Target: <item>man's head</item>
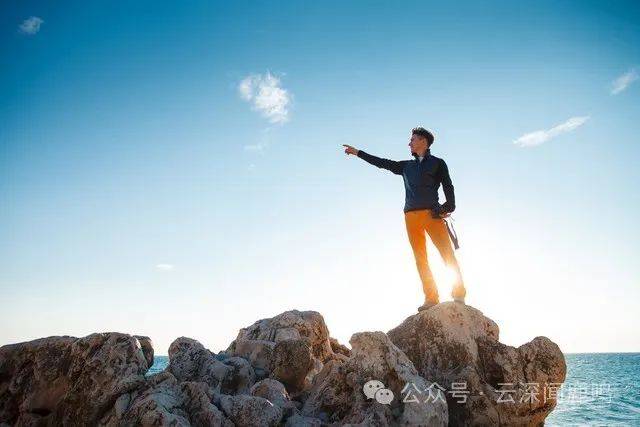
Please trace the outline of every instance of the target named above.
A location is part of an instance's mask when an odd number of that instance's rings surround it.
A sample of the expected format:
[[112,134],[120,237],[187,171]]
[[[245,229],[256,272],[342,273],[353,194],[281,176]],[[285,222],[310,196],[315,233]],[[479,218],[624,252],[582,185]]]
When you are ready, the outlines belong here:
[[427,150],[433,143],[435,138],[431,132],[426,129],[422,127],[417,127],[412,129],[411,140],[410,138],[409,146],[413,155],[424,156]]

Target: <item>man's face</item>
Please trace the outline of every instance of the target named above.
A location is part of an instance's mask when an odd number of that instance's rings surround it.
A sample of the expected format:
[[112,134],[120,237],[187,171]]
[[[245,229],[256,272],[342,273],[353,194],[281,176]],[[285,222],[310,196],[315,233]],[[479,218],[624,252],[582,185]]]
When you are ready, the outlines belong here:
[[423,155],[426,151],[428,147],[426,138],[420,136],[412,133],[409,145],[412,154]]

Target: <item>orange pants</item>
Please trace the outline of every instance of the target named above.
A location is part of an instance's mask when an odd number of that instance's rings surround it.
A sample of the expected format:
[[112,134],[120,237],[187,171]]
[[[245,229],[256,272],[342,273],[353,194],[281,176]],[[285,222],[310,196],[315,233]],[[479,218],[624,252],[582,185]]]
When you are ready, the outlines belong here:
[[430,210],[425,209],[405,212],[405,220],[408,237],[412,247],[418,272],[421,279],[426,302],[439,303],[438,291],[428,262],[425,232],[427,233],[439,252],[448,268],[452,269],[456,276],[452,292],[452,298],[464,298],[466,293],[463,282],[461,273],[447,229],[445,222],[442,218],[432,218]]

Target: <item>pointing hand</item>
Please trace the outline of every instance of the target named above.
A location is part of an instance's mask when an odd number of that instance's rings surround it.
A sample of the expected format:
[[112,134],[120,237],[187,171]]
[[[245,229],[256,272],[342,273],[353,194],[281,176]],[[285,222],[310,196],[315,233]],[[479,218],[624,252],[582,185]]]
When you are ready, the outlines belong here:
[[342,145],[347,148],[344,150],[347,155],[351,154],[352,155],[357,155],[359,151],[359,150],[352,146],[345,144]]

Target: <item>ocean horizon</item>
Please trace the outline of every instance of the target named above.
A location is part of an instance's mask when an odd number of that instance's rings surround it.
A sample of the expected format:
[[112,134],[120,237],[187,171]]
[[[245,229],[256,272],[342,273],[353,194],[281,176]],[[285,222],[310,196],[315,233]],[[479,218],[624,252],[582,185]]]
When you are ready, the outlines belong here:
[[[546,419],[545,425],[550,426],[635,426],[640,425],[640,352],[631,352],[627,353],[564,353],[567,366],[567,377],[557,394],[557,406]],[[146,375],[151,375],[165,369],[168,364],[168,356],[160,355],[154,357],[154,363]]]

